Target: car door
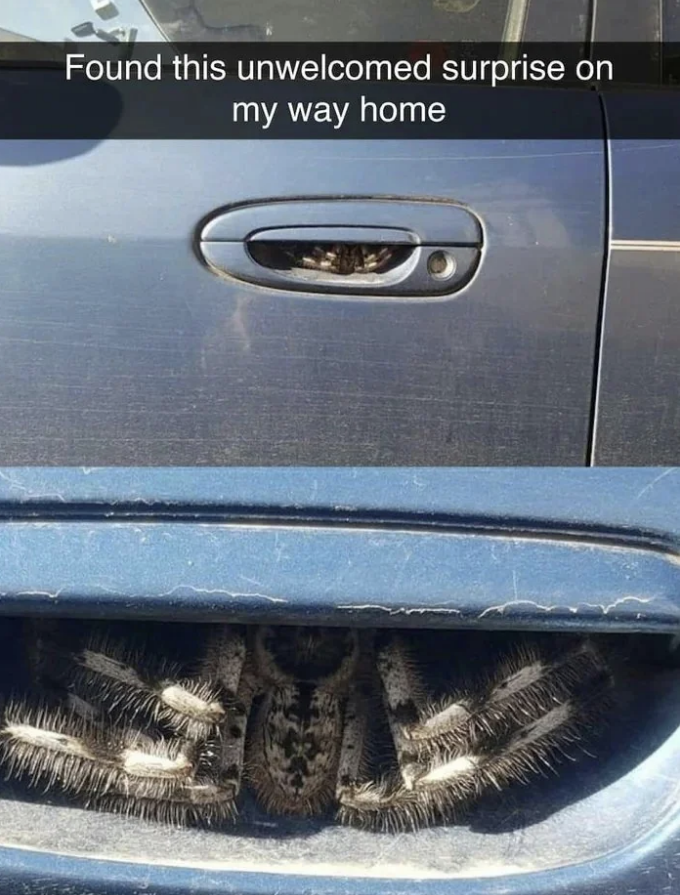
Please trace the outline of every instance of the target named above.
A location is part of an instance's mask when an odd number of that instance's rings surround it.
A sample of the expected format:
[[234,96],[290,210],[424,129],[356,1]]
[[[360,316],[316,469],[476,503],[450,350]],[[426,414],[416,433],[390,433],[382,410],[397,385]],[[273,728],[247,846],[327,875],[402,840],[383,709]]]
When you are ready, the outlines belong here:
[[[0,149],[0,265],[4,275],[0,299],[0,406],[3,412],[2,451],[7,464],[265,464],[583,465],[589,454],[597,333],[605,242],[605,147],[597,94],[585,90],[572,98],[575,111],[599,123],[589,139],[343,140],[196,140],[6,141]],[[583,2],[565,2],[554,16],[544,4],[412,2],[389,12],[383,3],[355,4],[322,14],[316,3],[258,7],[218,4],[120,3],[109,20],[74,0],[50,33],[56,39],[94,19],[90,32],[133,29],[145,37],[233,39],[235,26],[266,40],[297,36],[311,40],[362,34],[364,39],[499,38],[506,35],[535,39],[560,33],[584,41],[588,27]],[[304,268],[319,261],[318,245],[347,245],[371,237],[378,249],[403,252],[412,260],[385,272],[368,269],[353,284],[335,270]],[[276,264],[258,261],[250,237],[255,231],[302,245],[300,269],[284,278]],[[8,30],[45,32],[15,0],[2,12]]]

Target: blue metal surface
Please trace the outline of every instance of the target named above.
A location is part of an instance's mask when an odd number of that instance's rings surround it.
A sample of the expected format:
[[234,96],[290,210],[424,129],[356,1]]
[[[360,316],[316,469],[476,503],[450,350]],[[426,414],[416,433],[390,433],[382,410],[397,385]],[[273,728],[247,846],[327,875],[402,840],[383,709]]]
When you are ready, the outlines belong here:
[[[668,186],[676,175],[680,164],[680,140],[614,140],[611,145],[612,187],[612,239],[635,242],[656,241],[678,241],[680,237],[680,224],[676,199],[668,196]],[[678,95],[675,91],[656,94],[604,94],[604,101],[613,127],[633,115],[644,115],[641,130],[648,121],[651,128],[656,120],[677,120]],[[644,182],[644,191],[638,187]]]
[[89,892],[106,895],[131,895],[149,891],[163,895],[177,895],[232,892],[241,895],[271,895],[272,891],[287,895],[347,895],[388,892],[394,895],[498,895],[499,891],[522,895],[543,895],[547,891],[576,895],[619,895],[623,890],[632,895],[675,895],[678,890],[677,848],[680,843],[680,819],[674,815],[629,849],[578,865],[538,873],[514,874],[509,877],[422,879],[329,877],[258,873],[222,873],[218,870],[118,863],[36,854],[0,848],[0,866],[5,869],[5,890],[12,895],[44,895],[46,881],[51,893],[80,895]]
[[183,509],[218,512],[222,516],[264,513],[290,517],[294,514],[342,517],[419,519],[435,523],[439,517],[471,523],[487,520],[497,525],[512,518],[513,524],[540,525],[543,529],[566,528],[625,531],[680,543],[680,470],[674,467],[593,469],[451,468],[326,468],[179,468],[167,469],[127,468],[0,468],[0,506],[6,512],[93,512],[177,513]]
[[407,525],[384,529],[377,520],[363,526],[271,523],[141,522],[41,522],[0,522],[0,611],[6,614],[35,613],[137,618],[154,616],[179,619],[433,626],[568,627],[611,630],[660,630],[674,632],[680,628],[680,555],[676,552],[623,541],[529,535],[512,525],[493,534],[465,534],[444,528],[413,530]]
[[180,470],[42,469],[0,469],[0,596],[0,611],[138,617],[273,619],[358,624],[569,626],[635,630],[676,630],[680,622],[680,474],[676,469],[582,471],[577,470],[297,469]]
[[[603,318],[602,347],[594,438],[594,462],[599,465],[674,464],[679,452],[680,438],[680,363],[680,314],[676,290],[680,274],[680,221],[676,191],[668,191],[680,167],[680,140],[612,140],[611,145],[611,249]],[[636,114],[653,128],[658,120],[676,120],[678,101],[676,94],[646,95],[636,96],[604,96],[612,126]]]
[[[2,457],[7,464],[170,465],[527,464],[584,465],[586,458],[604,239],[604,141],[163,141],[143,142],[110,140],[95,144],[63,144],[6,143],[0,147],[0,267],[4,272],[0,303],[0,407],[3,412]],[[464,203],[483,221],[485,252],[474,280],[446,302],[399,302],[299,294],[224,281],[208,272],[195,255],[193,240],[199,222],[223,204],[308,196],[316,191],[324,195],[431,197]],[[597,96],[583,92],[583,104],[599,117]],[[395,214],[394,227],[410,224]]]

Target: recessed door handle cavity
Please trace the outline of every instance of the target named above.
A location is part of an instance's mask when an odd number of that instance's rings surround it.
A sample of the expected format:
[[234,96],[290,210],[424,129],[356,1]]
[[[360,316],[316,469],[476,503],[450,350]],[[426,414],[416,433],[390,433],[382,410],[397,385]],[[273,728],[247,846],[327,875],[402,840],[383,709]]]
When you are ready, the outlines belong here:
[[203,260],[216,274],[273,289],[343,295],[410,297],[444,296],[455,292],[471,280],[480,262],[483,231],[476,217],[456,203],[389,199],[315,199],[280,201],[239,206],[219,213],[202,226],[198,242]]

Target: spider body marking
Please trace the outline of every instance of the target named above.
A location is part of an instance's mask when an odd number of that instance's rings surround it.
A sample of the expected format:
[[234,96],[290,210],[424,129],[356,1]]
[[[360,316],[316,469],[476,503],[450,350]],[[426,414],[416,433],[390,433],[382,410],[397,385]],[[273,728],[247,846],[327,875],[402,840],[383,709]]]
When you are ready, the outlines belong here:
[[375,830],[406,830],[454,820],[487,791],[530,780],[578,745],[600,715],[611,681],[609,666],[598,646],[588,638],[571,638],[557,651],[527,639],[468,686],[447,682],[444,694],[434,698],[404,634],[323,627],[195,625],[199,656],[192,662],[169,660],[93,624],[73,635],[57,624],[32,623],[34,688],[25,698],[8,703],[0,719],[0,762],[9,776],[24,777],[31,784],[65,792],[89,806],[174,823],[206,823],[218,826],[237,815],[240,790],[247,784],[263,808],[276,814],[319,815],[334,807],[339,822]]
[[333,798],[335,777],[340,756],[343,725],[344,703],[359,661],[359,644],[356,632],[339,629],[298,628],[280,629],[265,627],[257,630],[254,639],[254,655],[266,688],[264,699],[256,713],[251,746],[251,767],[249,778],[258,797],[266,808],[276,813],[315,814],[327,809]]

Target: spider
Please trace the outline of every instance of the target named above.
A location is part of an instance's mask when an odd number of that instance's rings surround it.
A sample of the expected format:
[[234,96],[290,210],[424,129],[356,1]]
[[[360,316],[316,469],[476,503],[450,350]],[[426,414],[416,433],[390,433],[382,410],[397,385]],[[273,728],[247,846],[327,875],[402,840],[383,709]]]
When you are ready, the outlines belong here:
[[383,271],[392,259],[394,252],[389,246],[338,243],[317,245],[309,251],[305,248],[298,251],[293,249],[289,254],[294,265],[308,269],[333,273],[338,275],[365,274]]
[[[339,822],[377,831],[402,831],[454,820],[486,791],[527,780],[547,767],[590,729],[610,685],[610,670],[598,646],[589,638],[573,638],[558,650],[530,640],[515,649],[470,689],[460,689],[447,680],[445,698],[431,699],[404,633],[319,627],[202,625],[184,627],[183,634],[201,643],[199,661],[191,674],[178,664],[132,647],[127,638],[116,639],[92,625],[76,636],[64,631],[62,622],[32,625],[32,657],[38,696],[7,703],[0,719],[0,761],[9,776],[26,777],[30,784],[66,791],[89,806],[177,824],[202,823],[218,825],[236,816],[241,783],[247,783],[262,806],[272,813],[309,816],[335,810]],[[376,764],[374,753],[383,735],[390,748],[387,763]]]

